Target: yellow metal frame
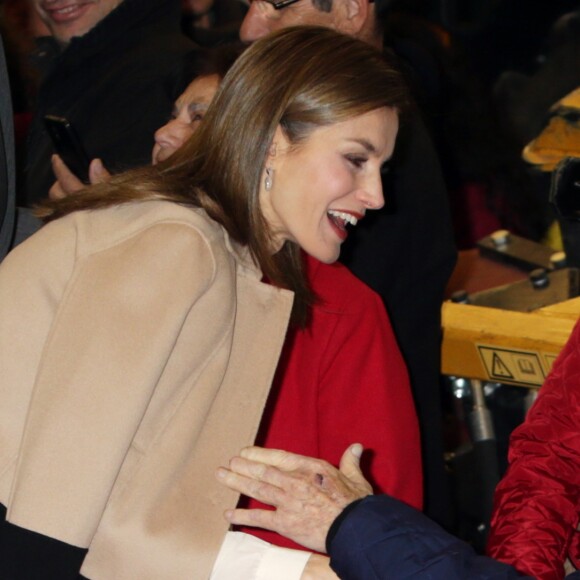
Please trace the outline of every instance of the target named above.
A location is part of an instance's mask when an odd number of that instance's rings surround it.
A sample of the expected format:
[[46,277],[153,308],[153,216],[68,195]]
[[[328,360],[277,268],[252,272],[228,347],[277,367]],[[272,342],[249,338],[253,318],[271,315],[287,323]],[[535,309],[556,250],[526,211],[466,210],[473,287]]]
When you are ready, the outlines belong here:
[[552,364],[566,342],[580,314],[580,298],[575,298],[564,302],[528,313],[517,312],[449,302],[443,304],[442,314],[443,334],[442,357],[442,374],[506,383],[528,387],[540,387]]

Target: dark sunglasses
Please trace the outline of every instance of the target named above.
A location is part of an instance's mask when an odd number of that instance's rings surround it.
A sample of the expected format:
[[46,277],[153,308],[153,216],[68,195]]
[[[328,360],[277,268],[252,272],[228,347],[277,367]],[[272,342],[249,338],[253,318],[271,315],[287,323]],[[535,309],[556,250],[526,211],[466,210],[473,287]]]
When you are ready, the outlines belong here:
[[[279,10],[291,5],[301,0],[264,0],[273,6],[275,10]],[[374,0],[369,0],[370,3],[374,2]],[[251,3],[252,0],[250,0]]]
[[264,0],[267,2],[272,5],[274,9],[279,10],[295,3],[299,1],[300,0]]

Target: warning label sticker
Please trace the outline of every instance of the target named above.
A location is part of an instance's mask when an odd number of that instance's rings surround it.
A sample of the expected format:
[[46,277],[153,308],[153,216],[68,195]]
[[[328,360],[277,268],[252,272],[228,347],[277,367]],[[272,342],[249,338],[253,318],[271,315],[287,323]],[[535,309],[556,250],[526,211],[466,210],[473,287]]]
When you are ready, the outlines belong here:
[[528,385],[541,385],[546,377],[543,369],[539,353],[535,352],[514,350],[480,345],[477,345],[482,361],[490,380],[509,383],[518,383]]

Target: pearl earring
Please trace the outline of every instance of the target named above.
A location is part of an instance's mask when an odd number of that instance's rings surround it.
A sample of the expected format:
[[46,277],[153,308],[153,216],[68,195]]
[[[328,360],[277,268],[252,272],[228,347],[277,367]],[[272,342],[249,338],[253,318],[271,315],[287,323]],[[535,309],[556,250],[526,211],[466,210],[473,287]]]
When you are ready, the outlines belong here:
[[271,168],[266,168],[266,175],[264,184],[265,186],[266,191],[270,191],[271,190],[273,181],[272,177],[273,173],[273,169]]

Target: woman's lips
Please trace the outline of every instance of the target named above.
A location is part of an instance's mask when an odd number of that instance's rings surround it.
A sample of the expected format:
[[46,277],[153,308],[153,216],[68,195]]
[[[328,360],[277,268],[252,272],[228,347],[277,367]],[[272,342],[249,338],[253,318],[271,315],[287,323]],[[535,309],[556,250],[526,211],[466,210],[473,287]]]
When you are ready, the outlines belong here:
[[345,223],[334,216],[327,214],[328,219],[331,226],[333,230],[340,239],[344,241],[347,238],[348,234]]
[[339,238],[343,241],[347,238],[348,232],[346,228],[348,224],[355,226],[364,215],[360,213],[342,210],[328,210],[327,216],[331,226]]

